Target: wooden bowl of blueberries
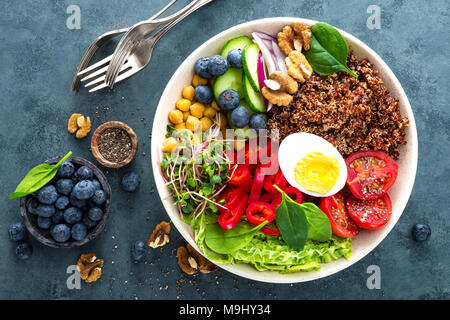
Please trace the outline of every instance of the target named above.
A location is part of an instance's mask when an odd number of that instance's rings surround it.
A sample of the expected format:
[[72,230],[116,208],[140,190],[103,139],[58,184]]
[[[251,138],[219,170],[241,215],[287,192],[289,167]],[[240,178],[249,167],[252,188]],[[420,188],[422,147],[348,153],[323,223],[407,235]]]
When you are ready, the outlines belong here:
[[[111,200],[111,188],[105,176],[94,164],[82,158],[76,157],[71,157],[60,166],[56,175],[52,180],[39,190],[21,199],[20,208],[24,223],[31,235],[44,245],[56,248],[70,248],[83,245],[96,238],[104,228],[110,214]],[[56,157],[45,162],[49,164],[56,164],[63,157]]]

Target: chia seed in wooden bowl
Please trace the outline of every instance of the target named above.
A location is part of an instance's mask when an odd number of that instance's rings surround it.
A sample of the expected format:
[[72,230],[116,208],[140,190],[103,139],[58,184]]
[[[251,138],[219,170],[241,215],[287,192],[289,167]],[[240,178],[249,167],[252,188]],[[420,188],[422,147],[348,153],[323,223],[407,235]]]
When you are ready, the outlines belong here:
[[92,137],[91,144],[91,150],[95,158],[104,166],[114,168],[119,168],[131,162],[137,152],[138,142],[135,132],[127,124],[117,121],[111,121],[103,124],[96,129]]

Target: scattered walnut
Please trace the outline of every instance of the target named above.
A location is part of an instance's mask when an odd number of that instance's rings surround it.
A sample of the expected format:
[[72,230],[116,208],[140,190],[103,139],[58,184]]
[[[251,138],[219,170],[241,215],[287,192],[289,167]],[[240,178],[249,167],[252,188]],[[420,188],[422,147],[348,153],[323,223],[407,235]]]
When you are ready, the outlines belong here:
[[68,130],[70,134],[71,134],[75,133],[78,129],[77,119],[83,115],[76,113],[75,113],[73,114],[72,114],[68,121]]
[[98,259],[94,253],[88,253],[86,254],[82,254],[79,259],[77,263],[77,268],[80,273],[80,277],[88,283],[94,282],[100,278],[102,274],[102,268],[104,261],[103,259]]
[[292,77],[285,73],[281,71],[274,71],[269,76],[269,80],[279,85],[277,86],[268,87],[263,87],[261,92],[266,99],[273,104],[280,106],[286,106],[290,104],[293,100],[293,96],[298,90],[298,83]]
[[189,262],[189,255],[188,250],[184,247],[182,246],[177,249],[177,253],[178,263],[181,269],[186,273],[190,275],[193,275],[196,271],[197,270],[193,268]]
[[289,55],[292,51],[296,50],[300,52],[304,49],[306,51],[310,49],[310,44],[311,32],[309,28],[305,23],[297,22],[293,23],[292,27],[288,25],[283,27],[282,31],[278,33],[278,45],[286,55]]
[[197,251],[189,244],[187,244],[186,247],[179,247],[177,250],[178,263],[181,269],[186,273],[190,275],[194,274],[198,269],[201,273],[205,274],[209,273],[218,269],[218,266],[214,264],[206,259]]
[[148,246],[152,247],[153,248],[161,247],[168,243],[169,243],[170,239],[169,235],[171,230],[171,226],[169,222],[164,221],[157,225],[147,241]]
[[90,117],[85,117],[81,114],[75,113],[76,114],[72,114],[68,121],[68,131],[72,134],[76,132],[76,138],[83,138],[87,136],[87,135],[91,130],[91,122]]
[[300,51],[294,50],[286,57],[285,62],[288,70],[288,74],[292,77],[298,81],[302,83],[312,75],[313,71],[312,67],[311,67],[306,58]]

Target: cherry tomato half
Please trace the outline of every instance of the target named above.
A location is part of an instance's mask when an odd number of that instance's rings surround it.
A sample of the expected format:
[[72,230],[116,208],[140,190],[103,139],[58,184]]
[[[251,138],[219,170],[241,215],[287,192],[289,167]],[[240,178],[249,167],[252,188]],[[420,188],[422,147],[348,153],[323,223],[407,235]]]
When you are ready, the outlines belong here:
[[244,212],[247,205],[248,196],[244,193],[242,196],[241,200],[236,207],[230,209],[225,212],[221,212],[218,218],[218,221],[221,226],[224,230],[228,230],[233,228],[240,220]]
[[[217,202],[219,202],[222,206],[218,207],[220,213],[225,213],[234,208],[242,201],[244,195],[248,196],[244,190],[231,185],[227,185],[227,187],[220,193],[218,199],[217,197]],[[223,199],[225,201],[224,203],[220,203]],[[226,209],[222,207],[226,207],[228,209]]]
[[333,234],[342,237],[350,238],[355,237],[359,232],[359,228],[357,224],[353,221],[347,211],[345,204],[345,199],[342,191],[332,196],[321,198],[319,203],[319,207],[328,217],[330,221]]
[[248,201],[251,203],[259,200],[262,192],[265,175],[261,170],[260,168],[256,168],[255,174]]
[[281,170],[277,170],[279,171],[274,175],[266,176],[263,184],[263,188],[268,192],[272,194],[279,194],[279,191],[273,186],[275,185],[279,187],[280,189],[284,188],[287,184],[287,181],[283,174]]
[[303,199],[303,195],[300,190],[292,186],[287,186],[282,189],[292,200],[300,204],[302,203]]
[[398,167],[394,161],[385,153],[381,151],[359,151],[352,154],[346,159],[347,169],[348,169],[347,184],[352,194],[357,198],[367,200],[377,199],[386,193],[393,185],[397,177],[398,171]]
[[239,165],[234,171],[232,176],[228,183],[237,187],[241,189],[244,189],[246,193],[250,189],[252,182],[252,177],[250,172],[247,166],[245,165]]
[[260,201],[265,202],[269,204],[275,209],[281,204],[282,200],[282,196],[280,192],[276,193],[278,194],[274,194],[266,193],[261,196]]
[[275,219],[276,213],[274,208],[269,204],[264,202],[258,201],[249,204],[246,210],[246,214],[247,220],[251,223],[255,225],[258,225],[266,221],[271,222]]
[[362,228],[369,229],[376,229],[386,224],[389,220],[391,216],[392,210],[392,204],[390,198],[387,193],[383,195],[383,196],[377,199],[371,200],[364,200],[358,199],[353,196],[349,196],[346,202],[346,207],[349,214],[355,223]]

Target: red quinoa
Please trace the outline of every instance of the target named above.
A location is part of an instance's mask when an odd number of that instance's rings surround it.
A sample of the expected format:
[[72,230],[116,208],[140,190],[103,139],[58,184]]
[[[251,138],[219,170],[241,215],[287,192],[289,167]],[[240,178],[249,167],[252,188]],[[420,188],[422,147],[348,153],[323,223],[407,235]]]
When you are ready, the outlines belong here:
[[269,130],[278,129],[281,140],[293,132],[308,132],[321,136],[333,144],[344,157],[348,156],[355,151],[364,150],[383,150],[396,160],[399,155],[398,149],[399,145],[406,144],[404,128],[409,124],[408,118],[400,115],[398,99],[390,96],[376,70],[368,60],[359,61],[351,51],[347,60],[348,66],[359,75],[358,80],[345,72],[339,72],[329,76],[321,76],[315,73],[304,83],[300,87],[292,103],[287,107],[274,107],[273,114],[269,120],[268,125]]

